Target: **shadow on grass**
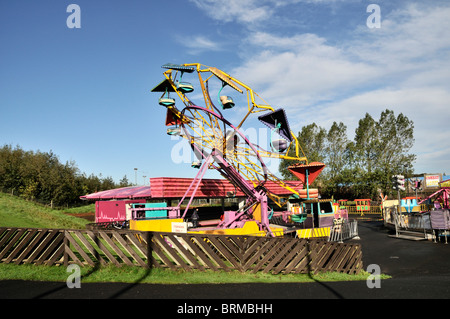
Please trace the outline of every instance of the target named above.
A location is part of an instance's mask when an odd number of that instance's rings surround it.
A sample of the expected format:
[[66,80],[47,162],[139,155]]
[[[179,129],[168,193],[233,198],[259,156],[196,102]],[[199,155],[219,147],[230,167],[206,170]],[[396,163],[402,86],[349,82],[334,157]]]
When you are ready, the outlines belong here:
[[[146,244],[146,256],[147,264],[145,268],[145,272],[139,278],[133,282],[128,284],[123,288],[118,291],[109,297],[107,299],[114,299],[119,298],[128,291],[132,289],[144,281],[147,277],[151,275],[152,269],[153,268],[152,261],[152,253],[151,244]],[[96,249],[94,251],[93,256],[96,261],[92,269],[91,269],[80,277],[80,283],[84,282],[86,279],[100,271],[101,267],[101,262],[102,258]],[[51,289],[34,297],[33,299],[38,299],[47,298],[63,290],[68,289],[74,289],[70,288],[68,282],[66,282]],[[150,233],[147,233],[147,243],[150,243],[151,242]],[[97,236],[94,240],[98,247],[99,242],[99,238]],[[68,280],[70,275],[68,272]]]
[[336,298],[341,299],[346,299],[341,294],[324,282],[318,280],[312,275],[315,271],[316,270],[312,268],[312,261],[311,254],[312,252],[311,247],[311,243],[308,239],[307,244],[307,248],[309,253],[307,254],[308,264],[307,262],[308,275],[312,281],[313,280],[316,283],[320,285],[333,294]]

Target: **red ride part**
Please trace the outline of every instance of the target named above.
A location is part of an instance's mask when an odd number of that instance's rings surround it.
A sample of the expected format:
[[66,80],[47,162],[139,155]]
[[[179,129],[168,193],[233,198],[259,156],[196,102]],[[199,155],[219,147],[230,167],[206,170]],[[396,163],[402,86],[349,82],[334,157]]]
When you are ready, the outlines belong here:
[[304,185],[311,185],[313,182],[324,168],[325,164],[318,162],[313,162],[309,164],[295,164],[288,167],[289,171],[291,171],[295,176],[301,180]]

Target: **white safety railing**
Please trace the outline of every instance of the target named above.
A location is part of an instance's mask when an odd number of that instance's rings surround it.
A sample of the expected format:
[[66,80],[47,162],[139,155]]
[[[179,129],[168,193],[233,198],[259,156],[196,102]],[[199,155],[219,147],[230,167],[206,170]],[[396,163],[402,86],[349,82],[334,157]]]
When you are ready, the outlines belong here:
[[334,224],[330,229],[330,234],[328,240],[330,242],[342,242],[346,240],[354,238],[357,239],[359,238],[358,231],[358,225],[357,220],[347,220],[336,220]]

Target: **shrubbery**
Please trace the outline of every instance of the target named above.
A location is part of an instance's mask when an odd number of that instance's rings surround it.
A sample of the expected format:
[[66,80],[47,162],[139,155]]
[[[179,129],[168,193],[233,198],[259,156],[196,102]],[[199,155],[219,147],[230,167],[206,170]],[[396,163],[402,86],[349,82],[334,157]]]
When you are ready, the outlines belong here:
[[53,152],[27,151],[23,150],[19,145],[14,148],[9,145],[4,145],[0,150],[0,191],[6,192],[53,206],[73,206],[81,203],[80,196],[95,192],[129,185],[126,177],[117,185],[111,177],[102,178],[92,175],[88,176],[80,172],[74,161],[62,164]]

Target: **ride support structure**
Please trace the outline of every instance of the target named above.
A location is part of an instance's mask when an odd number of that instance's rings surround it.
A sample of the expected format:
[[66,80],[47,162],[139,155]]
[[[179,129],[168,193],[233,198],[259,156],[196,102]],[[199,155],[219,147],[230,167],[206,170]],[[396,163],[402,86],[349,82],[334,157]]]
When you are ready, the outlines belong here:
[[[318,196],[318,192],[310,192],[310,185],[326,165],[319,163],[309,163],[296,137],[291,131],[284,110],[280,108],[276,110],[263,100],[247,85],[219,69],[202,65],[198,63],[186,64],[173,64],[169,63],[162,66],[166,70],[163,74],[165,79],[151,90],[162,93],[158,103],[166,109],[166,118],[167,134],[179,136],[187,140],[196,159],[191,166],[199,169],[187,192],[176,207],[166,208],[170,216],[177,220],[185,220],[196,191],[207,170],[213,168],[238,189],[246,195],[245,203],[236,211],[225,211],[222,221],[212,230],[221,233],[233,233],[227,231],[245,228],[249,223],[258,225],[258,231],[274,237],[274,232],[280,230],[269,223],[269,199],[280,208],[287,204],[289,197],[281,197],[268,191],[264,186],[267,181],[271,181],[288,190],[292,195],[309,200],[314,196]],[[283,180],[270,172],[265,162],[265,158],[286,159],[296,162],[288,169],[306,185],[306,192],[295,188],[292,183]],[[265,149],[256,144],[243,134],[244,125],[249,122],[254,123],[255,114],[259,122],[270,128],[270,149]],[[195,103],[187,96],[194,91],[194,85],[186,80],[185,75],[197,72],[199,82],[205,106]],[[247,110],[241,119],[234,124],[223,115],[227,112],[233,112],[231,118],[236,119],[236,115],[244,113],[229,111],[243,102],[247,104]],[[229,89],[242,94],[246,91],[247,99],[235,99],[224,92]],[[181,215],[181,204],[192,190],[187,207]],[[177,108],[175,98],[171,97],[170,93],[176,93],[184,108]],[[218,90],[216,102],[212,99],[212,90]]]

